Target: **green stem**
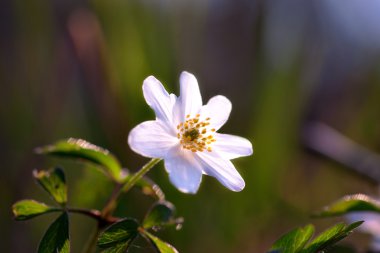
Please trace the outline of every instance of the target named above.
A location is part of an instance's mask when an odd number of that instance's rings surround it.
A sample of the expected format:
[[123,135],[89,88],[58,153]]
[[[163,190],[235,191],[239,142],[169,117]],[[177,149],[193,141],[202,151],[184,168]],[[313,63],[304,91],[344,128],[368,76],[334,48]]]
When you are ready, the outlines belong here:
[[130,190],[144,175],[158,163],[161,159],[157,158],[153,158],[138,171],[127,181],[123,184],[117,184],[114,189],[108,201],[102,211],[102,217],[106,217],[112,214],[112,213],[116,207],[117,203],[117,201],[121,193],[122,192],[126,192]]
[[123,185],[118,183],[115,187],[110,197],[104,207],[101,213],[101,217],[105,218],[105,217],[109,216],[113,212],[116,207],[116,202],[122,191]]
[[158,158],[153,158],[138,171],[127,181],[123,187],[123,191],[126,192],[130,190],[136,183],[139,180],[152,168],[162,159]]

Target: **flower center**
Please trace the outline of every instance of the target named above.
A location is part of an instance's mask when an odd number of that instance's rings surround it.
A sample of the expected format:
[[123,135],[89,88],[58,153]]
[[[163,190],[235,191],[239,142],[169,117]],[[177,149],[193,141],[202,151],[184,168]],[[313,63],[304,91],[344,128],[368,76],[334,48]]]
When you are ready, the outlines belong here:
[[194,118],[190,118],[190,114],[186,116],[186,121],[181,123],[177,125],[177,131],[178,129],[177,137],[180,141],[182,148],[190,150],[193,152],[198,152],[196,151],[202,152],[206,150],[210,153],[212,151],[211,144],[216,141],[213,135],[215,128],[209,129],[210,122],[210,118],[206,118],[203,122],[199,120],[200,115],[198,113]]

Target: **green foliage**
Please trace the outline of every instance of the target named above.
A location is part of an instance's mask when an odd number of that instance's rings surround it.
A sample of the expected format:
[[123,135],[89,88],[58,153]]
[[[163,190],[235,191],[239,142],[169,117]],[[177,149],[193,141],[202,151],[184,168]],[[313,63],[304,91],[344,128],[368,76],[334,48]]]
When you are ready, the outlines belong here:
[[59,168],[55,168],[55,169],[47,171],[34,171],[33,174],[35,178],[38,182],[53,198],[56,202],[63,206],[66,204],[67,200],[67,188],[66,184],[65,177],[63,170]]
[[179,218],[175,219],[175,206],[171,203],[167,201],[160,201],[156,203],[155,203],[148,212],[143,222],[143,227],[146,229],[150,228],[154,228],[156,229],[163,226],[182,223],[183,219]]
[[356,222],[349,225],[342,224],[338,224],[328,229],[322,233],[307,246],[307,248],[300,252],[305,253],[311,253],[323,251],[325,249],[329,248],[349,235],[352,231],[363,223],[362,221],[358,221],[360,222]]
[[[67,186],[64,171],[59,168],[52,169],[47,171],[34,171],[33,174],[36,180],[62,208],[51,207],[33,200],[25,200],[14,203],[13,210],[16,220],[25,220],[44,213],[56,211],[61,211],[74,212],[83,214],[96,219],[100,228],[105,224],[113,223],[99,237],[97,243],[102,252],[115,253],[119,253],[126,252],[136,237],[145,230],[143,229],[137,221],[131,218],[126,218],[122,219],[112,216],[113,211],[116,206],[118,197],[122,191],[126,191],[125,186],[129,189],[133,186],[137,186],[145,194],[153,197],[158,200],[152,207],[145,217],[144,222],[145,228],[157,228],[162,226],[181,223],[183,219],[174,219],[175,208],[173,204],[164,200],[165,196],[159,186],[149,179],[142,177],[145,173],[159,161],[159,159],[153,159],[142,168],[138,173],[131,175],[124,173],[118,160],[106,150],[79,139],[68,139],[37,149],[39,153],[54,155],[63,157],[79,159],[90,162],[102,167],[104,172],[113,178],[116,183],[115,190],[112,194],[113,201],[108,203],[114,203],[105,206],[102,211],[98,210],[75,208],[66,208],[67,198]],[[38,248],[38,252],[69,252],[69,229],[68,214],[64,212],[47,230]],[[143,234],[145,238],[154,244],[156,249],[160,252],[175,252],[171,246],[163,242],[153,235],[147,235]]]
[[152,244],[159,253],[178,253],[178,251],[171,245],[163,241],[157,237],[148,232],[144,230],[142,232],[145,237],[147,237]]
[[17,202],[12,206],[12,210],[16,220],[26,220],[42,214],[57,211],[61,210],[54,207],[48,206],[46,204],[32,200],[22,200]]
[[127,218],[115,223],[110,226],[99,236],[97,246],[108,251],[105,252],[124,252],[122,250],[126,251],[138,234],[138,230],[139,224],[135,219]]
[[[109,226],[98,238],[98,247],[101,248],[103,253],[119,253],[126,252],[131,245],[134,239],[140,234],[150,242],[151,242],[157,251],[161,253],[177,253],[177,251],[174,247],[151,234],[143,228],[139,227],[139,223],[135,220],[130,218],[126,218]],[[173,214],[174,206],[167,202],[160,202],[154,205],[144,221],[148,225],[147,228],[164,224],[166,222],[170,222],[173,218]]]
[[113,179],[118,182],[122,182],[124,178],[121,165],[114,155],[109,152],[109,151],[81,139],[70,138],[65,140],[59,141],[51,145],[50,145],[36,149],[38,153],[78,159],[85,161],[91,162],[101,167],[105,173]]
[[69,229],[68,215],[65,211],[63,214],[59,216],[57,220],[52,223],[46,232],[39,245],[38,253],[53,253],[51,252],[60,253],[66,253],[70,252]]
[[363,194],[356,194],[354,195],[349,195],[345,196],[339,200],[332,204],[325,207],[324,206],[324,210],[316,214],[316,216],[334,216],[343,215],[349,212],[358,211],[369,211],[376,212],[380,213],[380,202],[375,199]]
[[[150,242],[159,253],[174,253],[178,252],[173,246],[163,241],[147,230],[156,230],[165,226],[182,223],[184,219],[175,217],[175,205],[165,200],[165,196],[160,187],[147,178],[141,177],[160,160],[153,159],[134,175],[124,175],[120,164],[117,159],[106,150],[79,139],[68,139],[37,150],[42,153],[80,159],[94,163],[102,167],[104,172],[113,178],[116,183],[116,192],[112,193],[113,202],[105,206],[102,211],[96,210],[67,208],[67,212],[78,212],[95,218],[98,222],[98,229],[105,224],[113,223],[101,233],[97,241],[97,245],[103,253],[122,253],[127,251],[137,236],[140,235]],[[330,228],[311,241],[315,229],[313,225],[308,225],[304,227],[295,229],[284,235],[274,243],[270,253],[314,253],[321,252],[332,247],[350,233],[363,222],[357,222],[350,225],[338,224]],[[141,225],[133,218],[121,218],[111,216],[117,203],[117,198],[121,192],[130,189],[133,185],[141,189],[144,194],[151,196],[158,200],[147,213]],[[41,241],[38,249],[39,253],[57,252],[62,253],[68,253],[70,249],[68,213],[64,212],[49,227]],[[53,198],[59,204],[65,208],[67,201],[67,189],[65,177],[63,170],[56,168],[48,171],[34,171],[34,177],[38,182]],[[319,215],[324,216],[343,214],[350,211],[380,211],[380,203],[365,195],[359,194],[348,196],[329,206]],[[23,200],[13,204],[13,212],[17,220],[25,220],[45,213],[63,210],[32,200]]]
[[313,253],[322,252],[327,249],[330,248],[340,241],[346,237],[356,228],[362,224],[362,220],[348,225],[342,224],[338,224],[328,229],[323,232],[313,240],[309,242],[314,232],[314,226],[310,224],[302,228],[295,229],[288,233],[284,235],[278,240],[274,244],[270,252],[271,253]]
[[302,228],[297,228],[288,233],[284,235],[278,240],[275,243],[272,248],[273,250],[280,249],[282,253],[292,253],[299,252],[301,251],[312,236],[314,232],[314,226],[310,224]]

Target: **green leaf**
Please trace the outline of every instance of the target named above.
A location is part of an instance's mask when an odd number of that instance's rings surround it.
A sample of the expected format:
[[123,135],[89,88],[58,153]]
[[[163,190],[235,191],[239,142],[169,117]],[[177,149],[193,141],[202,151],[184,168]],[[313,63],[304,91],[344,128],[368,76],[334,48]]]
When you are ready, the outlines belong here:
[[356,194],[354,195],[348,195],[344,197],[332,204],[328,206],[324,207],[323,211],[316,214],[315,216],[336,216],[345,214],[349,212],[358,211],[369,211],[376,212],[380,213],[380,202],[375,199],[363,194]]
[[67,253],[70,251],[69,232],[69,226],[68,215],[65,211],[61,216],[59,216],[57,220],[52,223],[46,232],[39,245],[38,253]]
[[362,224],[361,220],[360,222],[356,222],[349,225],[342,224],[338,224],[328,229],[315,238],[313,241],[309,242],[314,232],[314,226],[310,224],[302,228],[295,229],[288,233],[284,235],[278,240],[274,244],[269,253],[321,253],[335,245],[338,242],[346,237],[356,228]]
[[121,243],[117,244],[116,244],[109,248],[104,249],[100,252],[105,253],[124,253],[128,250],[129,246],[129,244]]
[[59,168],[55,168],[55,169],[47,171],[34,171],[33,174],[36,179],[41,186],[51,195],[56,202],[62,205],[65,205],[67,201],[67,188],[66,184],[65,177],[63,170]]
[[174,217],[175,213],[175,208],[173,204],[167,201],[159,201],[154,204],[148,212],[143,222],[143,226],[145,229],[152,228],[158,228],[167,225],[180,224],[184,221],[182,218],[175,219]]
[[35,152],[44,154],[53,155],[78,159],[81,159],[85,161],[91,162],[103,168],[104,172],[112,178],[118,182],[122,182],[124,178],[121,165],[114,155],[112,155],[109,151],[81,139],[70,138],[70,139],[59,141],[51,145],[39,148],[37,148]]
[[142,231],[142,232],[149,240],[153,245],[157,251],[157,252],[162,253],[178,253],[178,251],[171,245],[163,241],[157,237],[151,234],[145,230]]
[[12,206],[12,210],[16,220],[26,220],[42,214],[48,213],[50,212],[59,211],[61,210],[54,207],[48,206],[46,204],[32,200],[22,200],[17,202]]
[[[165,195],[161,188],[155,183],[153,181],[146,177],[142,177],[135,185],[136,187],[140,188],[143,194],[150,196],[159,200],[163,200],[165,199]],[[132,176],[133,175],[128,175],[125,179],[125,181],[128,181]]]
[[279,239],[275,242],[271,250],[273,250],[270,252],[278,252],[275,250],[279,250],[282,253],[296,253],[301,251],[312,236],[314,232],[314,226],[310,224],[302,228],[299,228],[295,229],[284,235]]
[[138,230],[139,224],[135,219],[127,218],[111,225],[99,236],[98,241],[98,247],[105,249],[110,248],[108,252],[120,252],[116,250],[122,249],[126,250],[131,244],[138,234]]
[[329,248],[349,235],[352,231],[363,223],[362,221],[358,221],[360,222],[356,222],[349,225],[342,224],[338,224],[328,229],[322,233],[316,238],[302,251],[300,252],[305,253],[312,253],[319,252],[325,250]]

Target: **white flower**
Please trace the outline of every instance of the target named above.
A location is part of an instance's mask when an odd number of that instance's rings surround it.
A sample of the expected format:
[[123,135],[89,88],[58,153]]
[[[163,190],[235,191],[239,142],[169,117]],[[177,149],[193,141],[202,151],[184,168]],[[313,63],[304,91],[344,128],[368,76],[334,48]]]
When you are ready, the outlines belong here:
[[180,97],[168,93],[160,82],[155,77],[151,76],[145,79],[143,85],[143,92],[146,102],[154,111],[156,115],[156,120],[143,122],[134,128],[129,134],[128,143],[135,152],[147,157],[162,158],[171,182],[181,191],[187,193],[196,193],[200,185],[202,174],[213,176],[226,187],[233,191],[241,191],[246,184],[229,159],[251,155],[253,151],[251,143],[247,139],[237,136],[217,133],[218,129],[222,127],[228,118],[232,107],[231,102],[224,96],[216,96],[210,99],[206,105],[202,105],[202,100],[197,81],[194,75],[183,71],[180,78]]

